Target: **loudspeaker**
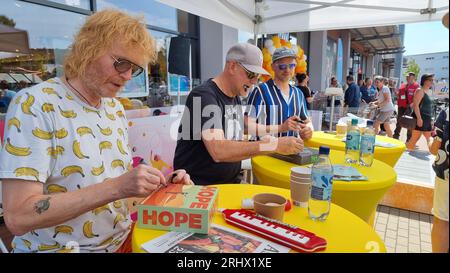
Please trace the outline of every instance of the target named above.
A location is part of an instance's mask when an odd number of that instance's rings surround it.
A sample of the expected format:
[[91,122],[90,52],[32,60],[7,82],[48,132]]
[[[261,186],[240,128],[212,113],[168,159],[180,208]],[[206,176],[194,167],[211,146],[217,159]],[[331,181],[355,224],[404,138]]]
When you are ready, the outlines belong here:
[[169,73],[187,76],[189,77],[189,72],[190,40],[186,38],[180,37],[172,37],[170,43],[168,58],[168,69]]

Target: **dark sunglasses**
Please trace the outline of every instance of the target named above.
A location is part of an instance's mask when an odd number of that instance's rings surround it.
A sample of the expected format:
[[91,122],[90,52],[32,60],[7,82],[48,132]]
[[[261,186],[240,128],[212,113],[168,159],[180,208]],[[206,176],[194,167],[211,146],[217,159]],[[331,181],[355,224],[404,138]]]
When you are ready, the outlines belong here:
[[111,56],[114,60],[114,67],[117,72],[122,73],[126,72],[131,69],[132,75],[132,77],[136,77],[141,74],[144,70],[144,68],[132,62],[125,59],[116,59],[115,57]]
[[251,80],[255,78],[259,78],[260,76],[260,74],[253,72],[252,72],[247,69],[240,63],[238,63],[244,70],[246,72],[247,76],[248,79]]
[[279,70],[286,70],[288,66],[291,70],[293,69],[297,66],[296,65],[295,63],[290,63],[292,64],[279,64],[278,67]]

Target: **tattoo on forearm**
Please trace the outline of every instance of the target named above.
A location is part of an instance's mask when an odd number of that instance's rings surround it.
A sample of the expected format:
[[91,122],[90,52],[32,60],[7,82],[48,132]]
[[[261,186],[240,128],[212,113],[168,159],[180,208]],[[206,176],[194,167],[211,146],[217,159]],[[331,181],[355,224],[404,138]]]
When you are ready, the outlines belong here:
[[51,197],[46,198],[48,199],[42,200],[41,200],[35,203],[35,211],[39,214],[40,214],[45,211],[48,210],[49,206],[50,206],[50,202],[49,201]]

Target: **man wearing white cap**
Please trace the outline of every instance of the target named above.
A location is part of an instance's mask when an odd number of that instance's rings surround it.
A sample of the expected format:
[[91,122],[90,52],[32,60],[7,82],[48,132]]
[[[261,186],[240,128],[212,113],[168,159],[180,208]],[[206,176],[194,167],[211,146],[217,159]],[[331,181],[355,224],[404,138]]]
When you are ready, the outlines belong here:
[[286,137],[278,139],[267,139],[263,141],[249,142],[243,141],[244,127],[244,114],[239,96],[245,97],[257,81],[261,74],[269,74],[262,67],[263,58],[261,50],[256,46],[242,42],[230,48],[226,56],[226,64],[222,73],[192,90],[187,98],[185,111],[180,124],[177,146],[175,151],[174,168],[182,166],[188,171],[193,181],[197,184],[203,185],[223,183],[240,183],[239,176],[241,168],[241,161],[253,156],[276,152],[287,154],[299,153],[303,148],[303,140],[293,137]]
[[[306,100],[301,90],[296,87],[289,84],[289,82],[293,77],[296,65],[296,53],[290,48],[283,47],[275,50],[272,59],[272,68],[275,74],[274,78],[256,87],[250,95],[248,102],[249,106],[248,113],[248,125],[249,129],[254,135],[261,136],[265,134],[271,134],[279,137],[286,136],[299,136],[305,140],[312,137],[312,126],[309,120],[306,104]],[[258,125],[254,125],[256,120],[258,120]]]

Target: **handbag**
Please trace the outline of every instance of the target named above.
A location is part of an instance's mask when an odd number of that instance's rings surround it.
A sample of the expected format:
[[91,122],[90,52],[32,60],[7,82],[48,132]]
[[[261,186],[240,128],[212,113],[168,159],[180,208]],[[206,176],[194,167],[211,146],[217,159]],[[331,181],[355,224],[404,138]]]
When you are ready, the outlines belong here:
[[408,129],[415,129],[417,124],[417,120],[413,114],[413,109],[410,107],[408,107],[405,112],[399,119],[399,123],[401,127]]

